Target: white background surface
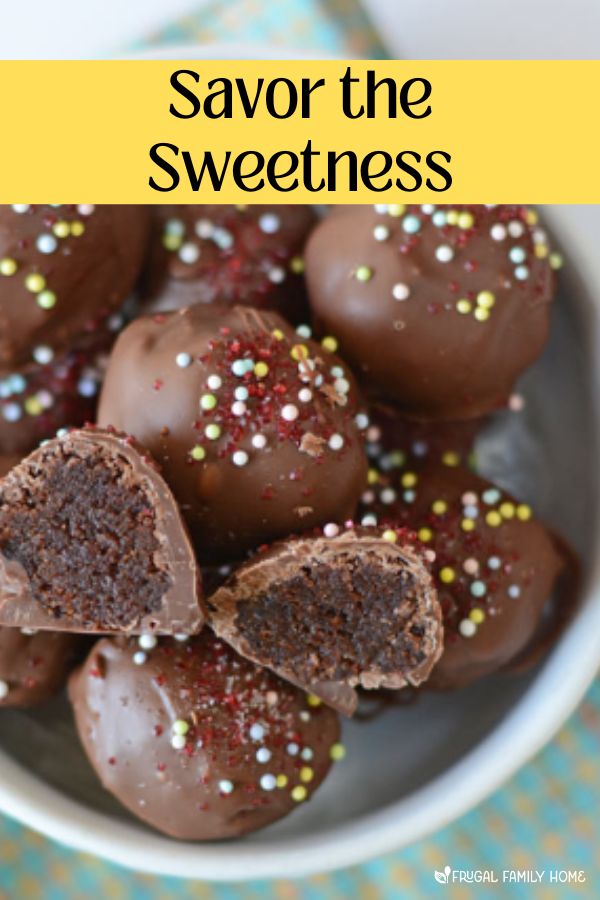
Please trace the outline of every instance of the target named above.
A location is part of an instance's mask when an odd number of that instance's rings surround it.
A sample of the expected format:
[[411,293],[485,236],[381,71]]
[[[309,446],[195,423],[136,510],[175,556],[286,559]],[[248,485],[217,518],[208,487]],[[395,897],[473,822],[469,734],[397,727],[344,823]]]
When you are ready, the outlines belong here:
[[[598,58],[600,49],[600,0],[450,0],[362,0],[386,39],[389,51],[394,56],[416,58]],[[211,0],[1,0],[0,58],[81,58],[113,55],[163,24],[200,8]],[[283,5],[286,0],[263,0]],[[220,0],[225,5],[236,0]]]

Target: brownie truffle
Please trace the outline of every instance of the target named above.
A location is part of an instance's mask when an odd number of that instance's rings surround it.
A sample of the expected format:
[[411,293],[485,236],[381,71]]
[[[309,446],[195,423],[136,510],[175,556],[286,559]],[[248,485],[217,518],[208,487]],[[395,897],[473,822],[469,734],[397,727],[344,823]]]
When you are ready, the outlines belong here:
[[43,631],[37,632],[25,629],[0,627],[0,707],[29,707],[41,703],[50,698],[61,689],[71,668],[75,665],[83,638],[73,634]]
[[328,349],[307,338],[305,329],[293,330],[279,315],[241,306],[230,308],[199,305],[174,313],[137,319],[121,334],[110,361],[100,401],[99,423],[130,431],[156,457],[186,517],[202,559],[238,559],[244,549],[332,520],[341,521],[353,514],[364,483],[366,465],[356,387],[348,368]]
[[408,534],[398,530],[342,529],[328,524],[323,535],[295,538],[275,545],[238,569],[208,600],[210,621],[214,631],[245,657],[272,669],[279,675],[313,693],[348,715],[356,708],[355,687],[400,689],[408,684],[417,685],[426,680],[442,649],[441,611],[422,550],[416,549]]
[[275,206],[180,205],[156,207],[155,226],[147,280],[148,308],[153,311],[177,309],[197,303],[243,304],[262,309],[275,309],[291,321],[298,322],[306,318],[307,303],[303,274],[303,248],[310,229],[317,219],[310,206],[279,205]]
[[124,301],[132,289],[139,273],[146,247],[149,214],[147,208],[138,206],[78,206],[26,205],[0,206],[0,371],[6,372],[70,350],[74,339],[97,330]]
[[560,544],[532,515],[531,509],[491,483],[460,467],[433,465],[421,469],[408,466],[381,476],[366,492],[362,521],[369,524],[400,523],[415,530],[420,541],[435,553],[433,574],[443,612],[444,630],[444,651],[428,682],[428,686],[444,688],[460,687],[505,667],[529,645],[539,626],[556,581],[566,562]]
[[522,206],[466,206],[450,207],[389,205],[357,208],[329,216],[313,231],[306,250],[307,281],[313,314],[322,329],[333,332],[340,340],[340,351],[362,376],[374,395],[397,403],[404,417],[425,421],[477,418],[506,403],[516,377],[538,357],[546,342],[555,280],[553,269],[560,265],[560,256],[549,251],[547,236],[537,223],[537,213]]
[[7,474],[0,484],[0,624],[38,629],[92,632],[119,632],[196,633],[203,623],[203,614],[199,604],[199,579],[194,555],[176,504],[152,459],[129,438],[98,429],[74,431],[45,443]]
[[198,841],[240,836],[274,822],[311,797],[326,775],[333,760],[343,757],[337,715],[318,701],[236,655],[207,631],[185,643],[162,638],[153,649],[142,649],[133,639],[103,640],[96,645],[81,669],[72,676],[69,687],[78,731],[90,761],[103,784],[126,808],[155,828],[175,838]]

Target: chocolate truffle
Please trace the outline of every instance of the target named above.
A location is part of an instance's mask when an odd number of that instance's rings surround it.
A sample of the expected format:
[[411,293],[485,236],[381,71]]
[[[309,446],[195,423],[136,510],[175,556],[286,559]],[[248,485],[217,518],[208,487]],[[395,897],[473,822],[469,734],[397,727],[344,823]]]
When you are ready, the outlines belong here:
[[175,502],[155,464],[129,437],[91,429],[75,431],[47,442],[9,472],[0,483],[0,624],[38,629],[92,632],[119,632],[196,633],[204,621],[199,602],[199,579],[192,548]]
[[305,329],[293,330],[279,315],[241,306],[230,308],[199,305],[174,313],[137,319],[120,335],[110,361],[100,401],[99,423],[130,431],[159,461],[192,531],[198,553],[206,562],[218,557],[236,560],[244,549],[330,521],[342,521],[354,513],[366,475],[366,459],[359,429],[362,419],[357,412],[357,390],[348,368],[327,348],[307,338]]
[[407,467],[382,476],[379,482],[371,485],[366,494],[362,521],[369,524],[399,523],[415,530],[420,541],[435,553],[433,574],[443,612],[444,628],[444,651],[428,682],[428,687],[452,688],[460,687],[505,667],[525,649],[536,633],[556,581],[565,563],[559,542],[532,516],[531,509],[491,483],[460,467],[433,465],[422,469]]
[[0,707],[29,707],[41,703],[50,698],[61,689],[71,668],[75,665],[83,639],[73,634],[43,631],[37,632],[24,629],[0,627]]
[[81,669],[72,676],[69,687],[77,728],[89,760],[103,784],[126,808],[155,828],[175,838],[200,841],[244,835],[278,820],[314,794],[335,759],[343,757],[337,715],[318,701],[241,658],[206,631],[184,643],[162,638],[153,649],[140,648],[133,639],[100,640]]
[[466,206],[448,207],[391,205],[353,208],[342,214],[329,215],[312,233],[306,249],[306,274],[311,306],[319,327],[338,336],[341,352],[363,377],[374,396],[395,402],[405,417],[417,420],[459,420],[479,417],[507,403],[515,378],[538,357],[546,342],[555,280],[553,269],[560,265],[560,256],[549,251],[547,236],[537,223],[537,212],[521,206]]
[[357,707],[354,687],[398,689],[408,684],[417,685],[426,680],[442,649],[441,611],[423,553],[402,531],[369,529],[357,530],[325,525],[324,536],[301,536],[275,545],[238,569],[208,600],[211,627],[245,657],[272,669],[279,675],[313,693],[348,715]]
[[156,207],[154,234],[147,278],[148,309],[152,311],[177,309],[197,303],[243,304],[262,309],[275,309],[291,321],[297,322],[305,320],[307,307],[302,255],[305,241],[317,217],[309,206],[279,205],[275,206],[181,205]]
[[147,208],[138,206],[22,205],[0,206],[0,371],[6,372],[70,350],[74,339],[85,333],[92,333],[120,307],[131,291],[139,273],[146,247],[149,214]]

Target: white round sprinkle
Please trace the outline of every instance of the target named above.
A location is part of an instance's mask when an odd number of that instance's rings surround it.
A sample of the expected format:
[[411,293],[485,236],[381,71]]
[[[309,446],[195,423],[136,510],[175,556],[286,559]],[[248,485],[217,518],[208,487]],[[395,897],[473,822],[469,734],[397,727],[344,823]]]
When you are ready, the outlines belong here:
[[285,270],[281,267],[274,267],[268,271],[268,277],[271,282],[275,284],[279,284],[283,282],[286,278],[286,274]]
[[188,641],[190,636],[185,634],[174,634],[173,636],[176,641],[180,642],[184,642]]
[[361,430],[366,429],[369,425],[369,416],[365,413],[358,413],[355,417],[355,423],[357,427]]
[[182,237],[185,232],[185,228],[184,224],[181,220],[175,219],[171,219],[166,222],[165,227],[165,232],[171,236]]
[[267,440],[265,436],[261,434],[255,434],[252,439],[252,446],[257,449],[262,449],[267,445]]
[[260,785],[263,790],[267,791],[271,791],[275,789],[277,784],[275,776],[271,774],[266,774],[261,777],[260,781]]
[[306,339],[310,338],[312,333],[311,328],[307,325],[300,325],[295,329],[298,336]]
[[517,599],[520,595],[521,591],[518,585],[511,585],[508,589],[508,595],[513,599]]
[[375,204],[374,207],[375,212],[382,215],[386,214],[388,210],[388,206],[385,204]]
[[233,415],[238,416],[242,416],[246,413],[247,409],[246,404],[240,400],[236,400],[231,407],[231,411]]
[[529,276],[529,270],[527,266],[521,265],[516,267],[514,271],[515,277],[519,280],[526,280]]
[[6,698],[9,692],[9,686],[7,682],[3,680],[0,680],[0,701]]
[[58,243],[56,239],[53,235],[43,234],[36,241],[36,246],[39,252],[46,254],[51,254],[57,249]]
[[288,755],[292,756],[296,756],[300,749],[298,744],[294,742],[290,742],[286,748]]
[[366,526],[373,526],[377,525],[377,517],[373,514],[366,514],[361,520],[361,525]]
[[497,223],[492,226],[490,230],[490,235],[493,240],[497,241],[501,241],[505,239],[507,235],[507,231],[504,225]]
[[6,421],[11,422],[15,422],[19,420],[22,416],[22,411],[20,406],[16,403],[8,403],[3,407],[2,412],[3,417]]
[[233,237],[230,232],[223,228],[215,227],[212,233],[212,238],[219,248],[223,250],[230,249],[233,245],[234,242]]
[[280,229],[280,220],[277,215],[270,213],[266,213],[261,215],[258,222],[260,230],[266,234],[274,234]]
[[312,749],[308,747],[305,747],[301,752],[301,758],[305,761],[309,761],[313,759],[314,754]]
[[344,439],[342,435],[335,433],[329,440],[328,445],[331,450],[336,451],[340,450],[344,445]]
[[298,394],[298,398],[301,402],[306,403],[311,401],[313,396],[312,391],[308,388],[302,388]]
[[200,251],[197,245],[192,243],[186,243],[181,246],[178,254],[181,261],[186,264],[191,265],[195,263],[199,259]]
[[324,535],[328,538],[333,538],[339,534],[339,526],[334,523],[329,523],[324,526],[323,531]]
[[272,755],[270,750],[265,747],[261,747],[256,754],[256,759],[259,763],[264,764],[270,760]]
[[344,395],[348,394],[350,390],[350,383],[346,378],[340,377],[334,381],[334,387],[337,393]]
[[52,361],[54,354],[52,349],[47,346],[42,345],[37,347],[33,350],[33,358],[38,364],[43,365],[50,363]]
[[133,660],[134,664],[139,665],[143,665],[147,659],[147,654],[142,651],[136,651],[133,655]]
[[380,496],[380,501],[386,505],[392,504],[395,501],[397,496],[396,491],[392,488],[386,488],[381,491]]
[[212,390],[218,390],[222,385],[222,380],[220,376],[212,374],[208,377],[207,382],[207,386]]
[[295,405],[291,404],[286,404],[281,411],[281,415],[284,420],[289,421],[293,421],[297,419],[299,413],[298,409]]
[[29,210],[30,206],[29,204],[14,204],[16,205],[12,205],[12,208],[15,213],[20,214],[26,213]]
[[177,750],[181,750],[185,748],[186,744],[186,736],[178,734],[174,734],[171,738],[171,746]]
[[192,360],[191,355],[185,352],[177,353],[176,359],[176,363],[178,367],[182,368],[186,368],[191,364]]
[[469,619],[463,619],[459,625],[459,631],[462,636],[467,638],[472,637],[475,635],[477,628],[474,622]]
[[90,204],[80,204],[77,208],[78,213],[83,216],[88,216],[92,214],[95,210],[95,206]]
[[224,779],[225,780],[220,780],[218,784],[219,790],[222,794],[230,794],[233,792],[234,786],[230,780]]
[[239,467],[245,466],[248,462],[249,458],[247,453],[242,450],[237,450],[232,456],[232,460],[235,465]]
[[454,256],[454,250],[448,245],[441,245],[436,248],[435,255],[438,261],[444,263],[448,262],[452,260]]
[[138,643],[140,647],[144,650],[150,650],[156,647],[157,643],[157,640],[155,636],[151,634],[142,634],[138,639]]
[[247,373],[246,361],[242,359],[236,359],[231,366],[231,370],[233,374],[237,377],[242,377]]
[[410,290],[407,284],[402,283],[398,283],[393,286],[392,291],[392,295],[396,301],[403,301],[407,300],[410,295]]
[[249,398],[249,393],[247,388],[243,386],[238,386],[234,392],[235,399],[239,401],[245,401]]
[[519,221],[514,220],[508,224],[508,232],[511,237],[517,238],[523,235],[524,231],[524,225]]
[[258,723],[254,723],[251,727],[249,731],[250,738],[254,741],[258,741],[262,740],[265,734],[265,730],[263,726]]
[[388,239],[390,235],[390,231],[388,227],[382,224],[380,224],[375,226],[373,233],[375,240],[382,242]]

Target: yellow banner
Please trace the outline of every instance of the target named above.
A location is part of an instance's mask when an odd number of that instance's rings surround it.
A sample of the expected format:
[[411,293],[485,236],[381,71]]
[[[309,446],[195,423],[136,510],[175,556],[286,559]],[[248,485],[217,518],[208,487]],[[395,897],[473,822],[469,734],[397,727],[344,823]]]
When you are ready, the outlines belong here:
[[243,203],[304,202],[441,202],[600,203],[598,98],[600,94],[600,61],[0,61],[3,133],[0,143],[0,202],[203,202]]

